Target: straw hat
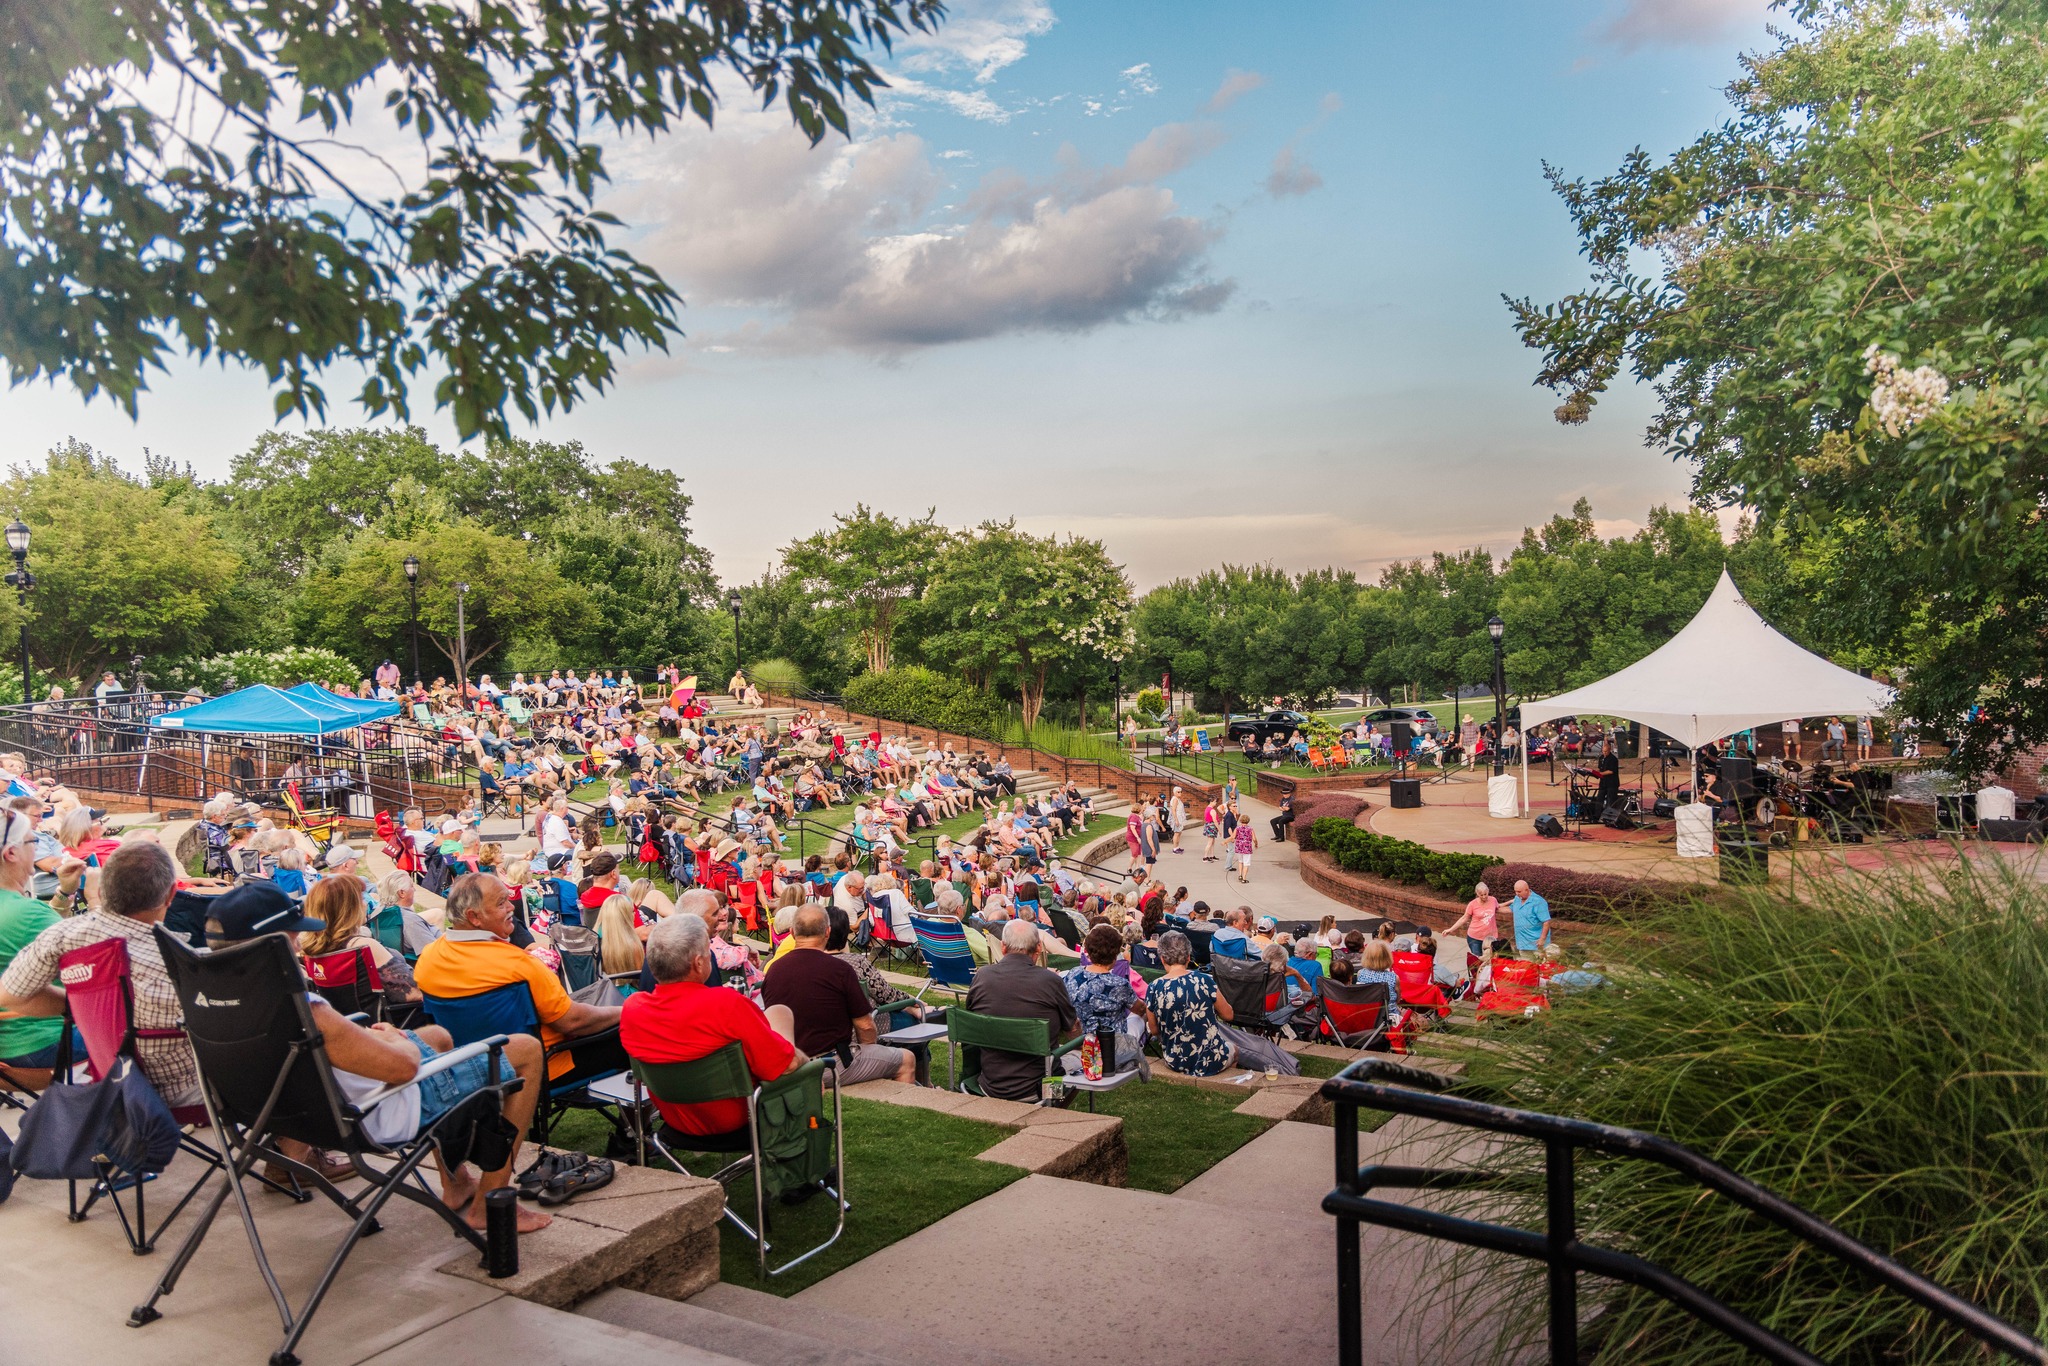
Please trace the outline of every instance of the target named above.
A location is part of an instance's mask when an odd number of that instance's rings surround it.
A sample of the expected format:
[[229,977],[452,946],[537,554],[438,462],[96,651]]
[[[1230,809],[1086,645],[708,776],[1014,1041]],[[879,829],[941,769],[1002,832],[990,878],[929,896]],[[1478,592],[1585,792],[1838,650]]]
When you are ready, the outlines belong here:
[[741,846],[737,840],[728,837],[720,842],[715,848],[713,854],[714,861],[722,862],[735,853],[740,852]]

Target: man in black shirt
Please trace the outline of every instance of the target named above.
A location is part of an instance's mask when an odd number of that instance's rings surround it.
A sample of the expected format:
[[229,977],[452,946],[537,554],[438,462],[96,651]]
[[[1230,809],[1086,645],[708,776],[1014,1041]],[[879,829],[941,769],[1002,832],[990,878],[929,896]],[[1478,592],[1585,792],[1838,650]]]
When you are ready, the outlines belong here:
[[794,1015],[797,1047],[811,1057],[838,1051],[843,1060],[838,1079],[844,1085],[891,1079],[911,1084],[915,1079],[915,1055],[909,1051],[879,1044],[873,1010],[854,967],[825,950],[832,926],[824,909],[807,905],[794,916],[791,948],[774,962],[762,981],[763,1004],[787,1006]]
[[257,775],[253,757],[254,745],[243,741],[229,766],[230,787],[236,794],[245,798],[254,793],[257,787]]
[[[1056,1041],[1073,1037],[1079,1030],[1078,1015],[1059,975],[1039,965],[1040,939],[1037,927],[1029,921],[1014,918],[1005,924],[1002,935],[1003,957],[976,972],[965,1003],[970,1012],[1002,1018],[1044,1020]],[[982,1087],[989,1097],[1030,1102],[1038,1100],[1046,1062],[1040,1057],[981,1049]]]

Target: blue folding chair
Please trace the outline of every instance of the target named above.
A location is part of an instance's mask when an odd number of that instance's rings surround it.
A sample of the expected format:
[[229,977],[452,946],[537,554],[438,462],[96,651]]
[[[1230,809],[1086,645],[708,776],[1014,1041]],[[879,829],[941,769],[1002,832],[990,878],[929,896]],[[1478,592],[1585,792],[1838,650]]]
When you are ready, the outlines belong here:
[[542,907],[553,915],[556,923],[580,926],[582,922],[579,895],[575,884],[564,879],[548,877],[543,880]]
[[911,914],[910,921],[916,936],[917,946],[926,967],[928,976],[926,986],[920,990],[919,995],[935,986],[948,989],[963,997],[971,985],[975,966],[962,923],[947,917],[934,918]]
[[[448,1031],[456,1047],[503,1035],[526,1034],[537,1039],[544,1037],[529,987],[523,980],[465,997],[424,996],[423,1003],[434,1022]],[[531,1129],[536,1141],[546,1147],[553,1125],[570,1109],[590,1109],[603,1115],[624,1141],[631,1137],[612,1102],[590,1095],[590,1084],[627,1074],[624,1065],[603,1075],[543,1082]],[[588,1048],[619,1039],[617,1027],[545,1048],[542,1077],[548,1077],[548,1064],[559,1055],[578,1047]]]

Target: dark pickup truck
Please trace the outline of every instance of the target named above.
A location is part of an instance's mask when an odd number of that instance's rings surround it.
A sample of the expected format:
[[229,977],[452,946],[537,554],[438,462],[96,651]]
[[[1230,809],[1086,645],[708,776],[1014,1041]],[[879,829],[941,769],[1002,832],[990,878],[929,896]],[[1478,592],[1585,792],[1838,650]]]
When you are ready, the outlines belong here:
[[1285,742],[1297,730],[1309,725],[1309,716],[1294,710],[1271,710],[1260,716],[1232,717],[1226,731],[1228,742],[1239,743],[1247,736],[1255,737],[1261,744],[1269,736],[1277,742]]

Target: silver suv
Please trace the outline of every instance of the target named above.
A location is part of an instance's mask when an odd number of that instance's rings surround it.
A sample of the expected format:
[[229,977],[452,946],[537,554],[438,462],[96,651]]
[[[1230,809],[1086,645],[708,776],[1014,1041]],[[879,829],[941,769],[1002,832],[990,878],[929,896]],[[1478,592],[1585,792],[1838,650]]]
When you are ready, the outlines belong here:
[[[1371,723],[1377,733],[1386,734],[1393,722],[1406,721],[1419,733],[1435,736],[1440,733],[1440,727],[1432,712],[1426,709],[1407,707],[1392,707],[1375,710],[1366,714],[1361,720]],[[1356,728],[1356,722],[1346,729]]]

